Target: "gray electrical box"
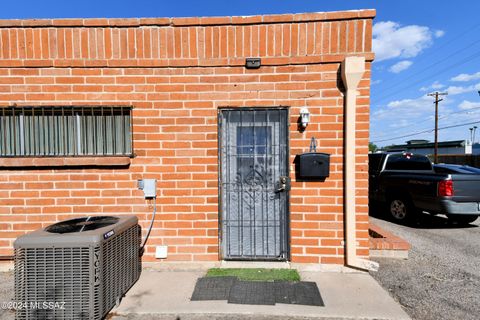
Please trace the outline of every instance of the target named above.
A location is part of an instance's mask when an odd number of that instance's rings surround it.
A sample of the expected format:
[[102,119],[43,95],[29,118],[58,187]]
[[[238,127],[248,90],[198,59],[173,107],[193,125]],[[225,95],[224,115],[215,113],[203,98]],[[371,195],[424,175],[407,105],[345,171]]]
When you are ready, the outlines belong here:
[[145,198],[156,198],[156,179],[141,179],[143,180],[138,180],[138,189],[143,190]]
[[305,153],[298,155],[299,172],[299,177],[302,179],[321,179],[325,178],[329,176],[330,159],[330,155],[325,153],[309,152],[311,153]]

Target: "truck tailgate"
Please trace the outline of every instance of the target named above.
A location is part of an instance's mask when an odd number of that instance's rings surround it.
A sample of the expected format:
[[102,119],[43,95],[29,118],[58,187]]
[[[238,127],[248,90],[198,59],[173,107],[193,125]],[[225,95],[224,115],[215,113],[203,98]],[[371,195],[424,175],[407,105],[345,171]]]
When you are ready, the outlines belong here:
[[451,199],[457,202],[480,202],[480,175],[474,174],[452,174],[451,176],[453,181],[454,195]]

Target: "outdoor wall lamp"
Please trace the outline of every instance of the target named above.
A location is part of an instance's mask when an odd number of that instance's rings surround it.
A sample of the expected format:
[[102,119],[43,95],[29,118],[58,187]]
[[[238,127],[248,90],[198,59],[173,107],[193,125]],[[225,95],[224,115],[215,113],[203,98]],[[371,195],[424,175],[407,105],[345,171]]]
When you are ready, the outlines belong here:
[[301,126],[302,128],[306,128],[310,120],[310,114],[309,110],[305,107],[302,107],[300,111],[300,120]]

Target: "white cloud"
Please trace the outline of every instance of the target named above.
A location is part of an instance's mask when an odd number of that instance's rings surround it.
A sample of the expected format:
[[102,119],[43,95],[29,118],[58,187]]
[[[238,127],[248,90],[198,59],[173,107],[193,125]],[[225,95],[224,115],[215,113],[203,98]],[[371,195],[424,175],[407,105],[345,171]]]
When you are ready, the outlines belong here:
[[475,108],[480,108],[480,102],[473,102],[465,100],[461,102],[458,107],[463,110],[467,110]]
[[432,38],[436,35],[428,27],[415,25],[403,26],[397,23],[390,21],[378,22],[373,27],[373,49],[376,55],[376,61],[380,61],[395,58],[411,58],[416,56],[431,45],[433,41]]
[[435,82],[431,85],[431,88],[435,90],[440,89],[446,86],[445,85],[441,84],[437,81]]
[[[372,110],[371,127],[371,140],[376,141],[386,139],[390,140],[378,142],[379,146],[402,143],[410,139],[427,139],[433,141],[434,115],[434,98],[425,94],[416,98],[395,100],[383,106],[374,106]],[[473,101],[464,100],[456,101],[450,94],[447,96],[442,96],[443,101],[439,105],[439,127],[456,126],[448,129],[443,129],[439,131],[439,141],[470,139],[470,133],[467,126],[460,125],[474,121],[480,117],[480,101],[473,100]],[[475,85],[468,87],[458,87],[463,91],[475,87]],[[419,132],[423,133],[414,136],[402,137],[403,136]]]
[[469,87],[453,86],[449,86],[447,90],[448,94],[452,95],[456,95],[465,93],[469,91],[470,91]]
[[413,62],[408,60],[404,60],[395,64],[389,68],[389,71],[393,73],[399,73],[409,68],[413,63]]
[[373,80],[371,81],[371,85],[376,85],[382,82],[383,81],[379,79],[377,80]]
[[399,108],[399,107],[407,109],[414,109],[423,108],[426,104],[427,103],[432,99],[427,96],[421,96],[421,97],[414,99],[410,99],[394,100],[387,104],[388,107],[393,108]]
[[[434,98],[425,94],[416,98],[395,100],[383,106],[374,106],[372,110],[371,127],[371,140],[376,141],[386,139],[390,140],[378,142],[377,145],[382,146],[392,144],[400,144],[410,139],[427,139],[433,141],[434,135]],[[442,96],[443,100],[439,105],[439,127],[457,126],[439,131],[439,141],[470,139],[469,126],[458,126],[462,124],[474,121],[480,117],[480,101],[470,101],[466,100],[454,101],[455,97],[447,96]],[[423,133],[413,136],[402,137],[417,132]],[[468,87],[458,87],[463,91],[475,86]]]
[[409,99],[395,100],[390,102],[385,106],[381,107],[376,111],[372,113],[372,119],[376,121],[380,120],[384,120],[388,122],[396,123],[403,120],[412,120],[421,115],[432,110],[432,98],[425,95],[418,98],[413,99]]
[[444,90],[447,91],[449,95],[456,95],[465,93],[472,92],[480,90],[480,83],[476,83],[478,84],[467,86],[451,86]]
[[405,119],[402,119],[390,125],[389,127],[395,129],[399,128],[403,128],[409,126],[410,124],[409,120]]
[[442,30],[436,30],[434,34],[436,38],[439,38],[444,36],[445,34],[446,33]]
[[429,86],[421,87],[420,90],[424,92],[434,90],[439,90],[445,87],[445,85],[440,83],[437,81],[436,81]]
[[[397,134],[401,135],[407,133],[413,128],[417,131],[432,123],[434,116],[434,110],[433,97],[425,95],[416,98],[396,100],[389,102],[386,106],[374,107],[374,108],[371,114],[372,130],[383,128],[387,135]],[[451,106],[454,101],[446,95],[443,100],[439,105],[439,111],[440,115],[449,114],[452,110]]]
[[470,74],[460,74],[452,78],[451,77],[451,81],[460,82],[466,82],[474,80],[480,79],[480,72],[476,72],[478,73]]
[[[372,108],[371,127],[371,137],[372,141],[394,138],[396,139],[379,142],[379,145],[386,145],[394,143],[403,143],[407,140],[412,139],[433,139],[434,118],[435,110],[433,102],[433,98],[425,94],[416,98],[395,100],[390,102],[385,106],[376,106]],[[446,115],[452,113],[452,99],[447,96],[439,105],[439,115]],[[401,137],[421,131],[425,131],[424,133],[409,137]],[[446,120],[442,119],[441,124],[447,123],[450,117],[446,117]]]

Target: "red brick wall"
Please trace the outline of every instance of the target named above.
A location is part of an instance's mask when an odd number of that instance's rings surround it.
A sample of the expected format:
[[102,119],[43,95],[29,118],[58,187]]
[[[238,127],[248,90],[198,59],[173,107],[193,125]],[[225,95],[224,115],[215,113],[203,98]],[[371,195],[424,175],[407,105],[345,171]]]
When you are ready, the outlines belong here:
[[[364,55],[367,60],[367,70],[360,84],[357,113],[357,224],[360,255],[368,255],[367,164],[369,129],[369,97],[371,50],[371,29],[374,10],[361,11],[271,16],[215,18],[47,20],[0,21],[0,106],[19,105],[133,105],[133,137],[136,156],[128,168],[113,169],[99,166],[93,169],[52,168],[47,166],[31,170],[20,167],[0,167],[0,255],[12,255],[12,243],[17,236],[60,220],[90,214],[136,214],[146,229],[152,209],[136,186],[136,180],[142,178],[158,178],[158,214],[147,248],[146,260],[153,260],[154,245],[168,245],[168,260],[214,261],[219,259],[218,218],[217,108],[224,106],[290,106],[290,146],[292,181],[290,204],[292,262],[343,263],[343,88],[340,77],[340,63],[346,55]],[[312,136],[318,139],[318,151],[331,153],[331,176],[324,182],[295,182],[293,156],[307,150]],[[296,123],[301,106],[309,106],[311,122],[303,134],[298,132]],[[255,70],[244,69],[245,57],[262,57],[262,68]]]

